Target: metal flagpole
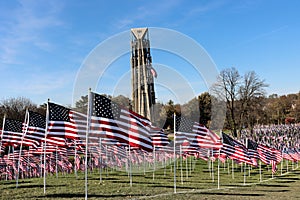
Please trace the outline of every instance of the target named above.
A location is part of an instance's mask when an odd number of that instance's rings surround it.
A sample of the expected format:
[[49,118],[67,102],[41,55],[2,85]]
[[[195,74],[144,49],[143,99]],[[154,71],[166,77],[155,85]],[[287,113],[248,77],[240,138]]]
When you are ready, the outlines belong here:
[[211,160],[210,159],[211,165],[212,170],[211,168],[212,172],[211,170],[212,176],[212,182],[216,181],[214,179],[214,163],[212,159]]
[[210,178],[211,176],[211,167],[210,154],[210,149],[208,149],[208,167]]
[[155,178],[156,161],[156,153],[155,144],[153,147],[153,182]]
[[182,147],[180,144],[180,159],[181,173],[181,184],[183,184],[183,175],[182,162]]
[[88,95],[88,101],[87,118],[86,136],[86,137],[85,160],[85,200],[87,200],[88,196],[88,166],[87,168],[88,162],[88,140],[90,129],[90,125],[92,110],[92,95],[91,88],[89,88]]
[[102,183],[102,139],[100,136],[99,141],[99,152],[100,156],[99,154],[100,161],[99,166],[100,166],[99,170],[100,178],[100,183]]
[[77,168],[76,167],[77,163],[76,165],[77,153],[77,148],[76,139],[74,142],[74,147],[75,145],[74,149],[75,147],[74,152],[75,150],[74,157],[74,169],[76,180],[78,178],[77,173]]
[[188,179],[188,161],[186,157],[185,161],[186,165],[186,179]]
[[132,168],[131,163],[132,163],[130,158],[131,152],[131,148],[129,144],[129,151],[128,156],[129,168],[130,182],[130,187],[132,187]]
[[58,154],[57,149],[58,151],[58,146],[56,146],[56,150],[55,153],[56,151],[55,158],[56,162],[55,160],[56,164],[55,162],[56,165],[56,178],[58,178]]
[[2,145],[3,135],[5,123],[6,115],[6,114],[5,112],[3,119],[2,128],[1,132],[2,131],[0,143],[0,151],[2,149]]
[[[220,189],[220,161],[218,157],[218,173],[217,171],[218,175],[218,189]],[[219,151],[219,158],[220,156],[220,149]]]
[[174,111],[174,150],[173,148],[174,152],[174,193],[176,193],[176,114]]
[[[281,175],[283,175],[283,160],[285,159],[282,159],[281,162]],[[281,150],[281,155],[284,155],[283,154],[283,152]],[[282,157],[283,157],[283,156],[282,156]]]
[[246,163],[244,163],[244,181],[243,185],[247,184],[246,183]]
[[47,103],[46,118],[45,134],[44,149],[44,175],[43,173],[44,179],[44,195],[46,192],[46,140],[48,132],[49,115],[49,103],[50,99],[49,98]]
[[234,162],[232,158],[232,179],[234,179]]
[[260,178],[260,182],[262,182],[262,178],[261,167],[261,160],[259,160],[259,170]]
[[30,172],[28,176],[26,177],[31,177],[31,174],[30,176],[31,172],[31,166],[29,164],[30,160],[29,159],[30,145],[28,150],[27,157],[27,170]]
[[145,152],[143,152],[143,165],[144,171],[144,175],[146,175],[146,165]]
[[29,118],[28,107],[26,110],[24,123],[25,125],[25,131],[23,128],[24,132],[23,135],[22,135],[20,147],[19,152],[19,156],[17,169],[16,182],[16,188],[18,188],[18,182],[20,170],[20,162],[22,151],[23,141],[28,129]]

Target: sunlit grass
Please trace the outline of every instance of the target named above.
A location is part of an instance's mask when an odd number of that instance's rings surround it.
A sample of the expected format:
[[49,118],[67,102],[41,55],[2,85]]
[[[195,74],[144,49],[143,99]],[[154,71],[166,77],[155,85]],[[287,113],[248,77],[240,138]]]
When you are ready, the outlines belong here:
[[[88,173],[88,198],[91,199],[105,198],[110,199],[135,199],[149,197],[156,199],[196,199],[218,195],[225,195],[233,194],[232,199],[238,196],[234,194],[242,194],[262,197],[266,196],[267,191],[279,191],[284,192],[289,185],[297,181],[299,177],[299,171],[296,170],[288,174],[280,175],[287,172],[286,163],[281,171],[281,165],[278,165],[278,170],[276,174],[272,176],[271,169],[263,165],[261,177],[263,182],[257,186],[260,181],[260,177],[259,168],[247,166],[244,172],[244,166],[234,164],[234,170],[232,170],[232,163],[229,159],[228,163],[220,163],[219,168],[219,186],[220,190],[217,190],[218,186],[218,163],[214,161],[213,166],[202,160],[195,160],[191,157],[187,162],[178,160],[176,174],[176,195],[174,195],[174,172],[173,163],[165,168],[158,169],[155,173],[149,172],[132,175],[132,184],[130,184],[130,175],[124,171],[117,171],[113,169],[106,169],[102,170],[101,177],[98,169]],[[46,176],[46,194],[44,194],[43,183],[43,178],[21,179],[17,189],[15,181],[8,181],[2,180],[0,183],[0,189],[1,199],[84,199],[85,195],[85,180],[83,172],[78,172],[78,178],[73,174],[63,174],[59,173],[57,178],[55,174]],[[293,169],[291,163],[289,163],[289,170]],[[275,179],[270,180],[273,176]]]

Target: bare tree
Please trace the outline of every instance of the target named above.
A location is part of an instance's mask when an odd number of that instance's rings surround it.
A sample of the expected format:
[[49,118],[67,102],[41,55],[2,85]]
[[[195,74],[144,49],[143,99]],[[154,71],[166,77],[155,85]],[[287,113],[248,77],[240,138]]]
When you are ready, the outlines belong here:
[[[239,88],[239,101],[240,105],[239,114],[239,126],[240,131],[243,127],[244,123],[247,123],[250,128],[254,125],[251,122],[251,117],[252,119],[251,113],[255,114],[254,113],[256,105],[259,107],[260,102],[258,101],[257,100],[265,96],[265,87],[269,86],[265,83],[265,81],[260,79],[258,75],[253,71],[249,71],[251,72],[246,73],[243,78],[243,81]],[[248,116],[248,119],[245,118]]]
[[5,99],[0,102],[0,115],[1,123],[2,125],[2,121],[4,114],[5,114],[10,118],[22,121],[24,121],[25,117],[25,112],[27,107],[30,110],[36,111],[37,109],[37,105],[33,103],[30,99],[23,97],[19,97],[17,98],[13,98]]
[[239,73],[236,68],[229,68],[221,71],[216,84],[212,87],[212,91],[214,95],[218,98],[222,100],[225,100],[227,107],[228,112],[226,116],[228,125],[231,129],[233,133],[234,136],[237,137],[237,121],[235,113],[236,107],[236,102],[238,99],[238,94],[240,85],[241,77]]

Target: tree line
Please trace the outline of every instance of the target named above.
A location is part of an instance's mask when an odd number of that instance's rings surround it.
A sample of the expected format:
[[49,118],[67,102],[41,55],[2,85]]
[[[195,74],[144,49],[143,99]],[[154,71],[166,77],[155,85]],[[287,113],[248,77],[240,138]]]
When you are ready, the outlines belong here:
[[[236,68],[228,68],[221,71],[215,84],[210,88],[209,92],[205,92],[194,98],[182,105],[177,104],[170,100],[166,103],[159,102],[152,108],[154,117],[153,124],[168,131],[172,132],[174,126],[173,117],[174,113],[187,117],[204,125],[213,130],[217,127],[221,127],[232,131],[233,136],[238,137],[242,129],[247,128],[252,130],[255,124],[275,124],[300,123],[300,93],[283,95],[273,94],[266,96],[265,88],[269,85],[253,71],[248,72],[243,75],[240,74]],[[4,114],[13,119],[24,121],[26,107],[30,110],[45,114],[46,108],[46,103],[38,106],[29,99],[24,97],[11,98],[0,101],[0,122],[2,122]],[[114,97],[106,95],[120,105],[130,110],[131,108],[131,100],[127,97],[121,95]],[[88,101],[87,95],[82,97],[76,102],[74,110],[84,113],[86,113]],[[214,115],[214,109],[217,113],[215,117]],[[222,114],[225,118],[221,118]]]

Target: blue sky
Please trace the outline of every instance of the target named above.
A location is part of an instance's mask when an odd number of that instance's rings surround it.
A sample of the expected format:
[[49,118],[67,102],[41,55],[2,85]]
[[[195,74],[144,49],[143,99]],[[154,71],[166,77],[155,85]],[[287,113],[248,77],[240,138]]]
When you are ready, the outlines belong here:
[[[73,90],[77,75],[88,56],[100,43],[115,35],[136,27],[157,27],[170,29],[186,35],[202,46],[212,59],[219,71],[225,68],[234,67],[242,74],[248,71],[253,70],[270,85],[267,89],[268,94],[276,93],[281,95],[300,92],[300,56],[300,15],[299,11],[300,1],[255,0],[251,1],[226,0],[206,1],[161,0],[157,1],[106,1],[96,0],[84,1],[62,0],[40,1],[32,0],[8,1],[0,1],[0,99],[23,96],[28,98],[37,104],[45,103],[48,98],[56,102],[70,106],[73,102]],[[181,74],[191,84],[195,94],[208,91],[203,79],[195,76],[189,63],[177,56],[158,50],[153,49],[152,55],[160,80],[167,78],[165,69],[173,69],[176,73]],[[100,80],[96,87],[91,86],[95,91],[116,94],[121,94],[130,97],[129,84],[126,80],[130,79],[129,69],[130,69],[129,54],[125,54],[112,63],[104,78]],[[168,85],[157,85],[158,101],[166,101],[174,96]],[[183,102],[191,97],[187,95]],[[128,50],[131,45],[128,40]],[[121,89],[127,87],[127,91]]]

